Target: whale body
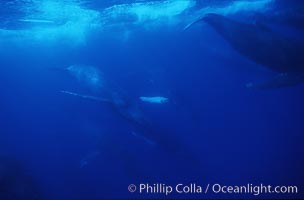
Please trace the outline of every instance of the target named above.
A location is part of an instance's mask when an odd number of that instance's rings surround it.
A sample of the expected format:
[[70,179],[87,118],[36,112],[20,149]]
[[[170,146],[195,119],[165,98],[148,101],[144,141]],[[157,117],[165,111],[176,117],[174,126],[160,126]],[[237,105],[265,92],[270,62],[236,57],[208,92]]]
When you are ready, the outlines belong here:
[[298,53],[300,52],[304,52],[304,44],[301,42],[293,40],[277,34],[269,29],[260,26],[256,24],[247,24],[235,21],[223,16],[216,14],[208,14],[200,20],[202,20],[210,25],[223,37],[231,44],[231,46],[241,54],[258,63],[275,71],[288,73],[289,72],[295,72],[304,73],[304,57]]
[[304,52],[304,43],[281,35],[273,31],[265,25],[261,24],[252,24],[242,23],[221,15],[210,13],[197,20],[185,28],[188,28],[198,22],[202,21],[208,24],[216,30],[237,52],[258,64],[259,64],[279,73],[279,76],[264,83],[258,84],[250,84],[250,87],[255,87],[259,88],[262,85],[271,88],[275,88],[299,84],[304,81],[304,57],[301,52]]
[[[64,70],[80,81],[82,83],[88,86],[95,81],[91,82],[90,80],[96,72],[98,72],[96,78],[101,79],[102,83],[99,88],[103,91],[98,94],[94,93],[86,94],[82,94],[65,90],[60,91],[61,93],[79,98],[98,102],[109,105],[118,115],[127,121],[136,129],[130,134],[150,145],[156,146],[167,152],[177,156],[179,158],[186,159],[190,161],[197,161],[191,153],[184,146],[179,140],[172,138],[170,134],[168,135],[158,128],[155,128],[153,124],[146,116],[140,105],[123,90],[119,87],[114,87],[113,82],[110,85],[110,80],[105,80],[96,67],[92,67],[79,65],[72,65]],[[157,96],[155,97],[144,97],[143,100],[152,103],[163,103],[168,101],[168,98]],[[84,167],[90,162],[86,159],[82,159],[80,167]]]

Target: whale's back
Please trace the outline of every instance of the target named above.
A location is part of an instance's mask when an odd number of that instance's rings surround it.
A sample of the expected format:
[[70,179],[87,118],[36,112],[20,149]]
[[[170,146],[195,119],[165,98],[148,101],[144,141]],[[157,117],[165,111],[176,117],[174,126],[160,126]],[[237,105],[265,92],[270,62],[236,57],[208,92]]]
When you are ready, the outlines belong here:
[[265,66],[275,71],[282,72],[304,72],[304,58],[296,52],[304,52],[304,44],[285,37],[263,26],[260,26],[256,24],[248,24],[239,22],[217,14],[207,14],[202,20],[214,28],[224,39],[230,43],[233,48],[243,55],[257,63]]

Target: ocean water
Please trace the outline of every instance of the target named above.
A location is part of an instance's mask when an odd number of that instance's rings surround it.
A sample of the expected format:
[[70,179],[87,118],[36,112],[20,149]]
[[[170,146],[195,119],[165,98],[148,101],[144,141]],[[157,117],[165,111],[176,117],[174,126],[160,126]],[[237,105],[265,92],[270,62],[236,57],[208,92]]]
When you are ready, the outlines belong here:
[[[287,43],[292,40],[302,45],[304,28],[303,1],[265,0],[240,1],[236,0],[155,0],[151,1],[93,0],[1,0],[0,8],[0,200],[41,200],[154,199],[250,199],[254,198],[273,199],[303,199],[304,173],[303,141],[304,124],[303,89],[302,79],[304,69],[291,72],[292,80],[288,79],[283,87],[277,82],[266,89],[248,88],[248,83],[262,83],[273,79],[281,73],[268,67],[245,55],[244,50],[239,50],[207,23],[199,22],[184,30],[187,25],[209,13],[216,13],[229,19],[256,26],[258,31],[271,31]],[[278,193],[236,192],[228,193],[212,191],[216,184],[224,186],[258,186],[262,184],[274,186],[296,186],[299,191],[293,193],[284,191]],[[176,184],[201,186],[203,192],[195,191],[178,193],[175,189]],[[304,52],[294,50],[286,68],[291,68],[301,62],[301,56]],[[263,54],[263,46],[244,46],[255,55]],[[167,194],[154,188],[159,185],[167,188],[172,187],[173,191]],[[240,41],[244,36],[231,32],[232,41]],[[279,54],[268,61],[274,62],[286,54]],[[295,74],[300,77],[296,84],[289,85],[293,80]],[[137,190],[130,192],[129,184],[134,184]],[[140,189],[145,185],[153,186],[152,190]]]

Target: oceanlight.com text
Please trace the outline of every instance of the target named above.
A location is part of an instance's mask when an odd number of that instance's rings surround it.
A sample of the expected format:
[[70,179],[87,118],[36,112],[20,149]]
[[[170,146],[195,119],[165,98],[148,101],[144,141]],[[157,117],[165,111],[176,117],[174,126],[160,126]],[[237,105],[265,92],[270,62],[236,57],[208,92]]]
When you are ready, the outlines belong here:
[[211,189],[213,193],[232,194],[252,194],[256,196],[263,194],[297,194],[298,192],[298,187],[296,186],[276,186],[260,184],[260,185],[249,184],[241,186],[230,186],[218,184],[213,184]]
[[131,183],[128,187],[129,192],[134,193],[136,192],[140,194],[162,194],[166,196],[174,193],[177,194],[225,194],[229,195],[230,194],[247,194],[256,196],[266,194],[280,195],[281,194],[298,194],[299,190],[297,186],[275,186],[267,184],[250,184],[250,183],[242,185],[226,185],[217,183],[213,184],[205,184],[207,185],[195,183],[186,184],[180,183],[175,185],[171,185],[162,183],[141,183],[137,185]]

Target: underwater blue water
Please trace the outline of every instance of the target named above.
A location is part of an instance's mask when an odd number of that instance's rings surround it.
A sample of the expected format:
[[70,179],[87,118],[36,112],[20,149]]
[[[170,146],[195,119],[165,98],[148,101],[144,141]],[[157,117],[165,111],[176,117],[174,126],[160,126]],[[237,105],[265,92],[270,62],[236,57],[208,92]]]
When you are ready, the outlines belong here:
[[[268,80],[274,77],[277,73],[252,61],[239,53],[219,34],[207,24],[199,23],[184,31],[184,27],[199,17],[210,12],[219,14],[252,24],[259,17],[282,11],[303,12],[303,1],[258,0],[254,1],[195,1],[190,0],[146,1],[57,1],[53,0],[29,1],[5,0],[0,3],[0,153],[21,168],[22,175],[13,168],[2,170],[8,160],[0,158],[0,196],[10,192],[16,194],[15,199],[75,200],[86,199],[140,199],[191,198],[195,199],[242,198],[303,198],[304,162],[303,134],[304,128],[303,85],[263,90],[246,88],[247,83]],[[267,184],[274,185],[296,185],[299,189],[299,194],[264,194],[257,196],[250,194],[174,194],[167,196],[160,194],[143,194],[128,192],[128,184],[161,183],[170,185],[195,183],[204,186],[217,183],[225,185]],[[302,40],[303,29],[285,20],[271,24],[282,34]],[[139,123],[130,116],[127,109],[133,104],[143,117]],[[164,103],[150,103],[139,100],[143,97],[164,97],[169,100]],[[95,100],[89,97],[104,98],[111,103]],[[3,178],[8,173],[15,184]],[[76,66],[78,72],[72,71],[70,66]],[[30,188],[25,192],[19,188]]]

